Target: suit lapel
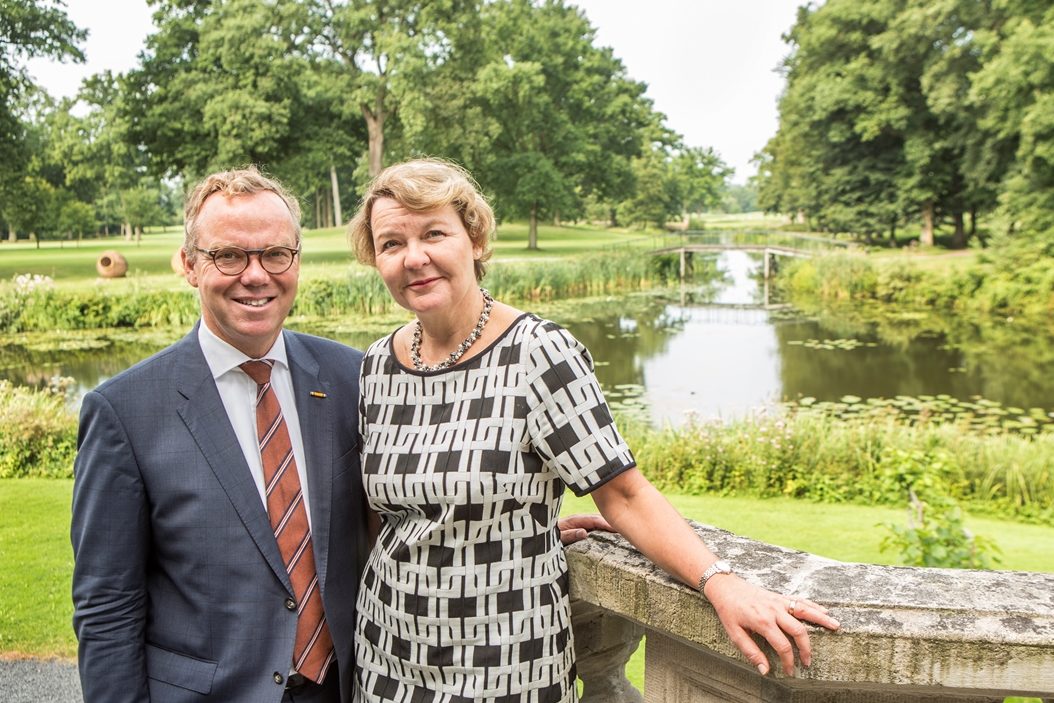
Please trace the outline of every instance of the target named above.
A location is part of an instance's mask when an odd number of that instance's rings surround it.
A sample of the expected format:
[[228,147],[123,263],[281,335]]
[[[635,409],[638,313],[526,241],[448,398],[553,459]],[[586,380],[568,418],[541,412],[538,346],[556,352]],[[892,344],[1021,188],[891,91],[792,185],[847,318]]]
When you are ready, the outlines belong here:
[[328,553],[333,495],[332,491],[334,432],[329,404],[336,401],[331,387],[322,379],[318,360],[311,351],[294,333],[284,332],[285,340],[304,449],[309,492],[308,497],[311,519],[312,540],[319,583],[324,587],[328,563]]
[[181,341],[180,367],[175,375],[178,380],[179,403],[177,410],[251,537],[276,575],[291,593],[291,584],[260,495],[228,417],[208,365],[200,348],[196,329]]

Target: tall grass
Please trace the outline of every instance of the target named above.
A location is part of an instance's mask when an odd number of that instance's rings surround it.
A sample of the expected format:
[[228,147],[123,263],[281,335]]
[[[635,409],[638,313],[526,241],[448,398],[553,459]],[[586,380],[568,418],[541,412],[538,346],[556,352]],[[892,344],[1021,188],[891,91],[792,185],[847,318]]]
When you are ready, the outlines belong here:
[[863,253],[838,253],[810,259],[799,259],[788,263],[775,283],[787,296],[817,298],[824,301],[872,301],[910,306],[1006,315],[1043,315],[1054,312],[1054,261],[1048,256],[1023,254],[1013,262],[997,252],[980,256],[966,265],[936,267],[923,265],[909,257],[870,257]]
[[[59,288],[45,281],[31,286],[12,283],[0,286],[0,332],[18,332],[112,328],[139,328],[169,325],[186,326],[198,318],[197,295],[191,290],[169,291],[134,285],[120,293],[102,287],[79,289]],[[495,297],[508,302],[542,302],[556,299],[645,289],[666,282],[669,269],[658,259],[628,250],[612,250],[571,259],[507,263],[494,266],[483,282]],[[324,318],[343,314],[376,315],[391,312],[396,306],[376,271],[356,267],[336,275],[306,278],[302,281],[293,312],[298,315]]]
[[61,389],[38,390],[17,386],[0,379],[0,478],[33,477],[71,477],[76,444],[77,419],[65,402],[65,396]]
[[645,475],[662,490],[689,495],[706,494],[802,498],[821,502],[902,505],[906,500],[904,466],[930,467],[971,510],[1054,526],[1054,431],[1027,437],[1010,433],[976,434],[957,424],[909,423],[894,418],[851,420],[789,407],[781,416],[758,416],[729,423],[700,423],[679,428],[656,430],[635,423],[627,425],[624,432]]

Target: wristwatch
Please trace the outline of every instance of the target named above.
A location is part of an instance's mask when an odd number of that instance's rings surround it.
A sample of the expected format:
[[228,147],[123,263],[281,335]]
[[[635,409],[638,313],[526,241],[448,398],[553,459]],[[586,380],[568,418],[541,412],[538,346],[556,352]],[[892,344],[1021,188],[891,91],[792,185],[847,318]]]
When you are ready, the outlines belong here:
[[729,574],[733,573],[733,569],[727,561],[719,559],[712,564],[704,571],[699,580],[698,587],[698,591],[705,594],[704,589],[705,585],[710,578],[718,574]]

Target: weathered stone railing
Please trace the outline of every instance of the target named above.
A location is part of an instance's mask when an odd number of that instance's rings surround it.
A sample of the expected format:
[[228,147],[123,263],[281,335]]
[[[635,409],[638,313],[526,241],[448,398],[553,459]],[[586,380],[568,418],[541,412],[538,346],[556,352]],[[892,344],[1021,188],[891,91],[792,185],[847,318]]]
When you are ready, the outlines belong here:
[[[829,607],[842,626],[838,633],[812,629],[812,667],[784,677],[772,650],[764,645],[772,673],[762,678],[732,646],[712,608],[698,593],[669,578],[617,535],[598,533],[568,549],[576,645],[585,703],[708,703],[712,702],[863,703],[978,701],[1002,701],[1006,695],[1031,696],[1054,702],[1054,574],[909,568],[843,563],[746,539],[712,527],[696,525],[697,530],[715,552],[730,560],[745,579],[781,593],[806,596]],[[624,665],[646,632],[646,683],[643,697],[625,681]]]

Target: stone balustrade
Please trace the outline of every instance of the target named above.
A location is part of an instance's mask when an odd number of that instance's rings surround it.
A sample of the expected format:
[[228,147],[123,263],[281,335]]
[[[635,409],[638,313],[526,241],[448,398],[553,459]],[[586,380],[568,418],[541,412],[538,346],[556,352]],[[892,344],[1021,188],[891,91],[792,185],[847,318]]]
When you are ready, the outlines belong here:
[[[712,527],[695,525],[697,532],[747,580],[784,594],[805,596],[828,607],[842,627],[838,633],[812,627],[812,667],[798,668],[795,677],[784,676],[771,648],[764,644],[772,673],[762,678],[731,644],[711,606],[700,594],[667,576],[618,535],[598,533],[568,549],[576,649],[584,688],[583,703],[706,703],[714,702],[819,703],[866,703],[976,701],[1000,701],[1010,695],[1036,697],[1054,703],[1054,574],[891,567],[839,562],[750,540]],[[623,667],[645,634],[646,679],[643,696],[626,681]]]

